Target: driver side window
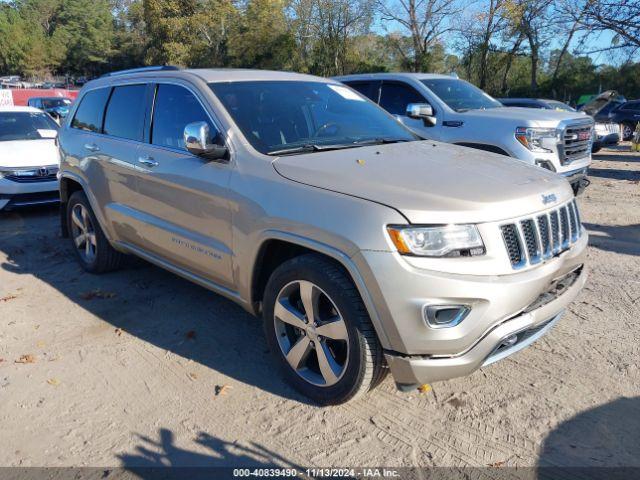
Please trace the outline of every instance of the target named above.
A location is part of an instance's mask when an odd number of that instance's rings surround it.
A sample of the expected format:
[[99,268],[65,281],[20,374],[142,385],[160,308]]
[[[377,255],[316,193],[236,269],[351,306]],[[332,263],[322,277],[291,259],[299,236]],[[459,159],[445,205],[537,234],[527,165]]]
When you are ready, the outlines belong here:
[[195,96],[184,87],[171,84],[160,84],[157,88],[153,114],[151,137],[151,144],[186,150],[184,140],[184,129],[187,124],[195,122],[207,122],[212,133],[218,131],[211,122],[207,114]]
[[427,103],[425,98],[411,86],[401,83],[392,83],[384,82],[381,88],[380,106],[393,115],[398,115],[405,116],[407,107],[410,103]]

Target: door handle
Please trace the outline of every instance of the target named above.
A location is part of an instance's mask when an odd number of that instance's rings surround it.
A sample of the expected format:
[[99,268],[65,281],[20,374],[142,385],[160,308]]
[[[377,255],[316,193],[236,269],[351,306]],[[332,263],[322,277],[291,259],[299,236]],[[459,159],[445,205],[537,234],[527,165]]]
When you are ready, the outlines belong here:
[[95,152],[100,150],[98,146],[95,144],[85,144],[84,147],[87,151],[88,150],[92,152]]
[[140,156],[142,157],[138,157],[138,162],[143,164],[148,167],[154,167],[158,165],[158,162],[153,159],[153,157],[147,156]]

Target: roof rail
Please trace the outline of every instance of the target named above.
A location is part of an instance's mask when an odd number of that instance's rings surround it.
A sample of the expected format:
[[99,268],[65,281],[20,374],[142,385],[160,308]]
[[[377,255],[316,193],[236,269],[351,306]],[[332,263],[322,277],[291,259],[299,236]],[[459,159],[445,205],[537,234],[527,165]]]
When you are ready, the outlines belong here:
[[168,66],[150,66],[130,69],[111,72],[101,75],[101,77],[99,78],[108,77],[129,74],[134,73],[138,73],[152,71],[172,71],[179,70],[179,68],[175,66],[171,66],[167,65]]

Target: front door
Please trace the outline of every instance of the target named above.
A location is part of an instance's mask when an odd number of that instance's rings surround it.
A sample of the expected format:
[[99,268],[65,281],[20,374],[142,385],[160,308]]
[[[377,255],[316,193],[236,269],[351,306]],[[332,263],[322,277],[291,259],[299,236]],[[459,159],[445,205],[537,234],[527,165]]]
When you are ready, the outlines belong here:
[[153,108],[147,143],[138,149],[138,165],[143,169],[138,176],[138,207],[144,214],[144,224],[140,229],[144,249],[180,268],[224,287],[233,288],[231,228],[231,218],[227,190],[232,167],[228,161],[209,161],[191,154],[185,149],[183,136],[184,128],[188,123],[206,121],[213,133],[217,129],[210,116],[205,110],[196,92],[186,85],[167,83],[155,84]]
[[434,139],[434,127],[425,123],[424,120],[411,118],[406,115],[407,106],[412,103],[421,104],[428,103],[424,96],[411,86],[403,82],[393,81],[384,81],[381,87],[379,105],[400,120],[406,126],[422,137]]

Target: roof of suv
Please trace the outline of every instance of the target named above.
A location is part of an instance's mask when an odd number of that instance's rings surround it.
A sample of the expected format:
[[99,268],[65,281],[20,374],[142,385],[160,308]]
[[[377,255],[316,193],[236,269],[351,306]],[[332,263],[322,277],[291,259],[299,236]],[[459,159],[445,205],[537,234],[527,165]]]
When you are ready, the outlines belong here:
[[442,78],[445,79],[457,79],[453,76],[444,74],[422,73],[414,73],[399,72],[395,73],[379,73],[357,74],[340,76],[332,77],[337,80],[356,80],[379,79],[394,79],[403,78],[407,79],[412,78],[418,80]]
[[36,108],[28,106],[0,106],[0,112],[21,112],[38,113],[42,113],[42,111]]
[[196,76],[208,83],[223,82],[254,81],[287,81],[334,82],[333,80],[311,75],[288,72],[248,69],[183,69],[159,70],[151,70],[129,71],[120,73],[115,72],[109,76],[101,77],[90,82],[92,85],[101,84],[109,84],[111,80],[131,78],[154,78],[188,76]]

